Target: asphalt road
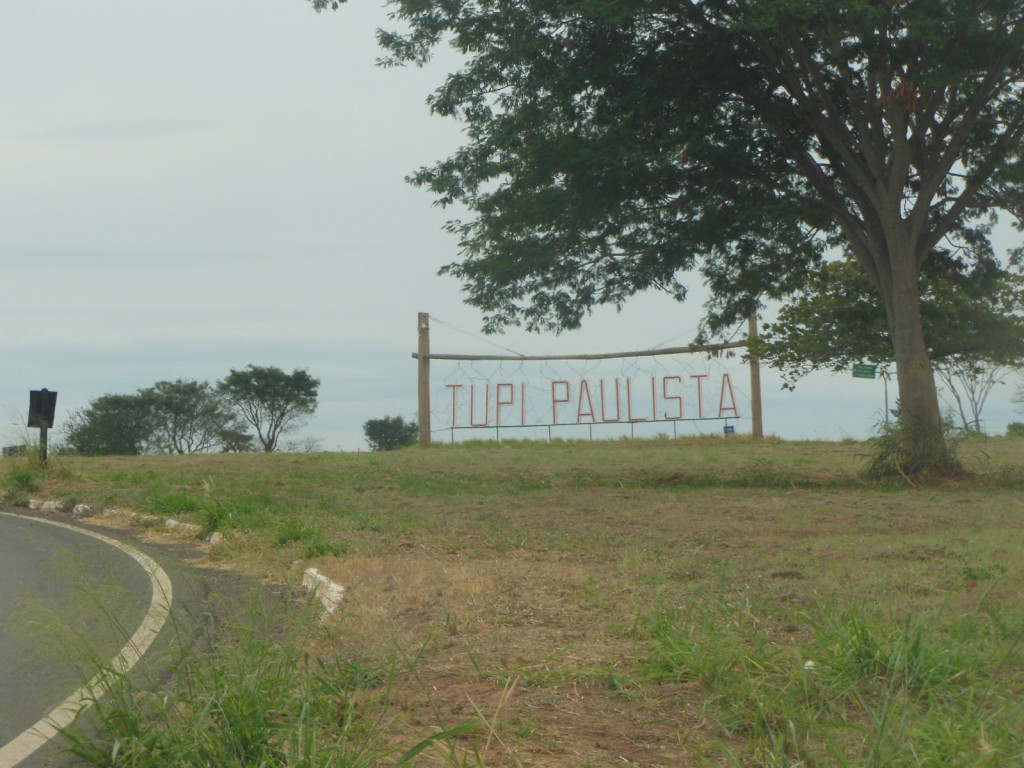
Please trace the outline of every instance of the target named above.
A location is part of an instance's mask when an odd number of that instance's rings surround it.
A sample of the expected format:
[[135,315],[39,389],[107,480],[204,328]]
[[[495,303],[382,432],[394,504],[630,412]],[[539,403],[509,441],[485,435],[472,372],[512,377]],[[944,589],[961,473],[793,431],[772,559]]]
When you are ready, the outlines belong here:
[[167,617],[173,589],[164,569],[141,551],[103,534],[41,518],[0,512],[0,768],[26,768],[62,764],[54,745],[42,743],[39,722],[58,713],[69,717],[77,708],[98,663],[116,662],[131,667],[156,638]]

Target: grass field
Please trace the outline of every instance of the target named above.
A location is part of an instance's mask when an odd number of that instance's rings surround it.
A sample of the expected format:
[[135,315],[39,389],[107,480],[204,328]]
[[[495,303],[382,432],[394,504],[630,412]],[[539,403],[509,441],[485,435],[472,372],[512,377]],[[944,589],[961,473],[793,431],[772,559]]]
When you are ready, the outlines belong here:
[[[382,454],[222,455],[188,457],[54,458],[45,474],[24,460],[4,460],[7,503],[43,498],[173,517],[224,533],[224,542],[208,549],[209,563],[269,581],[296,584],[311,565],[347,588],[341,609],[326,624],[287,643],[263,642],[245,631],[204,677],[216,680],[274,679],[274,690],[254,689],[247,717],[266,729],[233,764],[301,765],[544,766],[1020,766],[1024,757],[1024,439],[973,440],[960,448],[974,478],[922,486],[868,483],[859,475],[871,448],[863,443],[804,443],[698,438],[654,441],[468,444]],[[171,683],[175,723],[186,709],[222,712],[203,728],[228,728],[221,694]],[[142,706],[133,732],[174,730],[167,717]],[[175,765],[165,743],[162,761],[129,760],[122,745],[119,765]],[[284,684],[266,670],[300,670]],[[93,762],[114,742],[99,739]],[[246,672],[238,658],[257,659]]]

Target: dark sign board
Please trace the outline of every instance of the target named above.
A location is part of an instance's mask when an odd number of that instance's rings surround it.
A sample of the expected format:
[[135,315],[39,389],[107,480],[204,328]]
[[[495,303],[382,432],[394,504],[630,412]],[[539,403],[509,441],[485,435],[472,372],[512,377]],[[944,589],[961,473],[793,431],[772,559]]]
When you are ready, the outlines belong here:
[[51,391],[44,389],[30,391],[30,402],[28,420],[28,427],[50,429],[53,425],[57,395],[57,391]]

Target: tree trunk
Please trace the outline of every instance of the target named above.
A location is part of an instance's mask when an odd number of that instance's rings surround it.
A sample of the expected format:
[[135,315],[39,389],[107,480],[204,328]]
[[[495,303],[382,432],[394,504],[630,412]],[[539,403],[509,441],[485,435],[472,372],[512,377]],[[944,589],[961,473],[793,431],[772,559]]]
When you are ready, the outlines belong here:
[[890,253],[890,285],[882,289],[894,351],[899,398],[901,457],[899,470],[908,474],[917,474],[934,469],[945,469],[953,463],[943,432],[943,425],[935,379],[925,339],[920,307],[919,271],[910,248],[905,253]]

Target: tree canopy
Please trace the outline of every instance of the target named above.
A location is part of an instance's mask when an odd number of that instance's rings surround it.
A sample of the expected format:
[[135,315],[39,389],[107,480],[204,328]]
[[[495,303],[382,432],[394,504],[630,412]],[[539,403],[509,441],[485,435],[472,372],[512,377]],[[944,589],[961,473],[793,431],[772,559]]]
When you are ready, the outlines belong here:
[[[1011,369],[1024,365],[1024,277],[1007,274],[984,263],[965,274],[948,268],[940,255],[927,262],[922,275],[922,314],[929,354],[942,385],[941,397],[958,415],[964,432],[982,432],[982,410],[988,397]],[[781,370],[789,388],[810,371],[822,369],[840,371],[864,361],[880,366],[888,376],[893,348],[883,308],[865,276],[853,260],[828,261],[811,275],[804,290],[783,306],[774,322],[765,324],[763,333],[750,347],[760,360]]]
[[[883,308],[898,376],[900,404],[920,467],[945,462],[941,418],[922,317],[919,275],[933,257],[969,251],[975,260],[997,262],[987,245],[996,211],[1018,216],[1022,209],[1024,110],[1024,0],[529,0],[390,0],[398,30],[378,34],[389,64],[425,63],[438,45],[449,43],[463,55],[466,64],[448,75],[428,101],[433,112],[462,120],[468,141],[450,157],[414,173],[411,181],[432,191],[441,205],[463,205],[472,216],[448,225],[459,238],[462,259],[443,268],[464,282],[469,302],[483,310],[489,331],[513,324],[553,330],[576,327],[595,304],[620,304],[637,292],[655,287],[685,297],[685,273],[695,271],[711,290],[707,328],[715,333],[772,298],[783,298],[801,287],[835,245],[848,247]],[[319,11],[331,2],[309,0]]]
[[[249,365],[244,371],[231,370],[229,375],[215,386],[208,383],[188,380],[162,381],[131,394],[106,394],[68,416],[63,433],[69,449],[84,455],[159,453],[191,454],[215,450],[236,452],[253,450],[254,437],[247,431],[250,424],[256,428],[261,447],[268,452],[277,449],[280,436],[298,425],[316,410],[319,381],[300,369],[287,375],[278,368]],[[315,445],[315,441],[307,439],[305,446]]]
[[92,400],[88,406],[72,412],[64,428],[67,445],[74,452],[85,455],[134,455],[144,453],[167,453],[190,454],[216,450],[248,450],[245,446],[252,441],[252,436],[245,433],[245,426],[226,400],[208,383],[180,380],[164,381],[130,394],[107,394]]
[[185,454],[206,452],[216,447],[224,447],[231,437],[245,431],[244,427],[226,399],[222,396],[209,383],[179,379],[173,382],[163,381],[139,392],[148,402],[152,432],[149,439],[162,452]]
[[281,434],[302,424],[303,419],[316,411],[319,381],[304,370],[298,369],[289,374],[276,367],[263,367],[250,364],[243,370],[232,369],[227,377],[218,384],[218,389],[257,432],[257,436],[265,452],[275,451]]
[[138,394],[121,395],[117,394],[107,394],[92,400],[88,407],[79,409],[70,414],[63,428],[67,444],[75,452],[84,455],[139,455],[147,450],[153,429],[150,417],[149,404],[146,399]]
[[[761,361],[781,370],[789,386],[813,370],[841,371],[860,361],[887,367],[891,364],[893,347],[883,307],[862,270],[852,259],[828,261],[810,274],[803,291],[786,302],[773,322],[764,324],[762,334],[751,348]],[[922,274],[922,312],[929,355],[936,366],[972,366],[1017,367],[1024,363],[1024,277],[977,267],[966,273],[947,270],[941,257],[929,261]]]
[[414,421],[407,421],[400,416],[393,416],[367,420],[363,425],[364,436],[371,451],[376,452],[390,451],[411,445],[416,442],[418,434],[418,424]]

